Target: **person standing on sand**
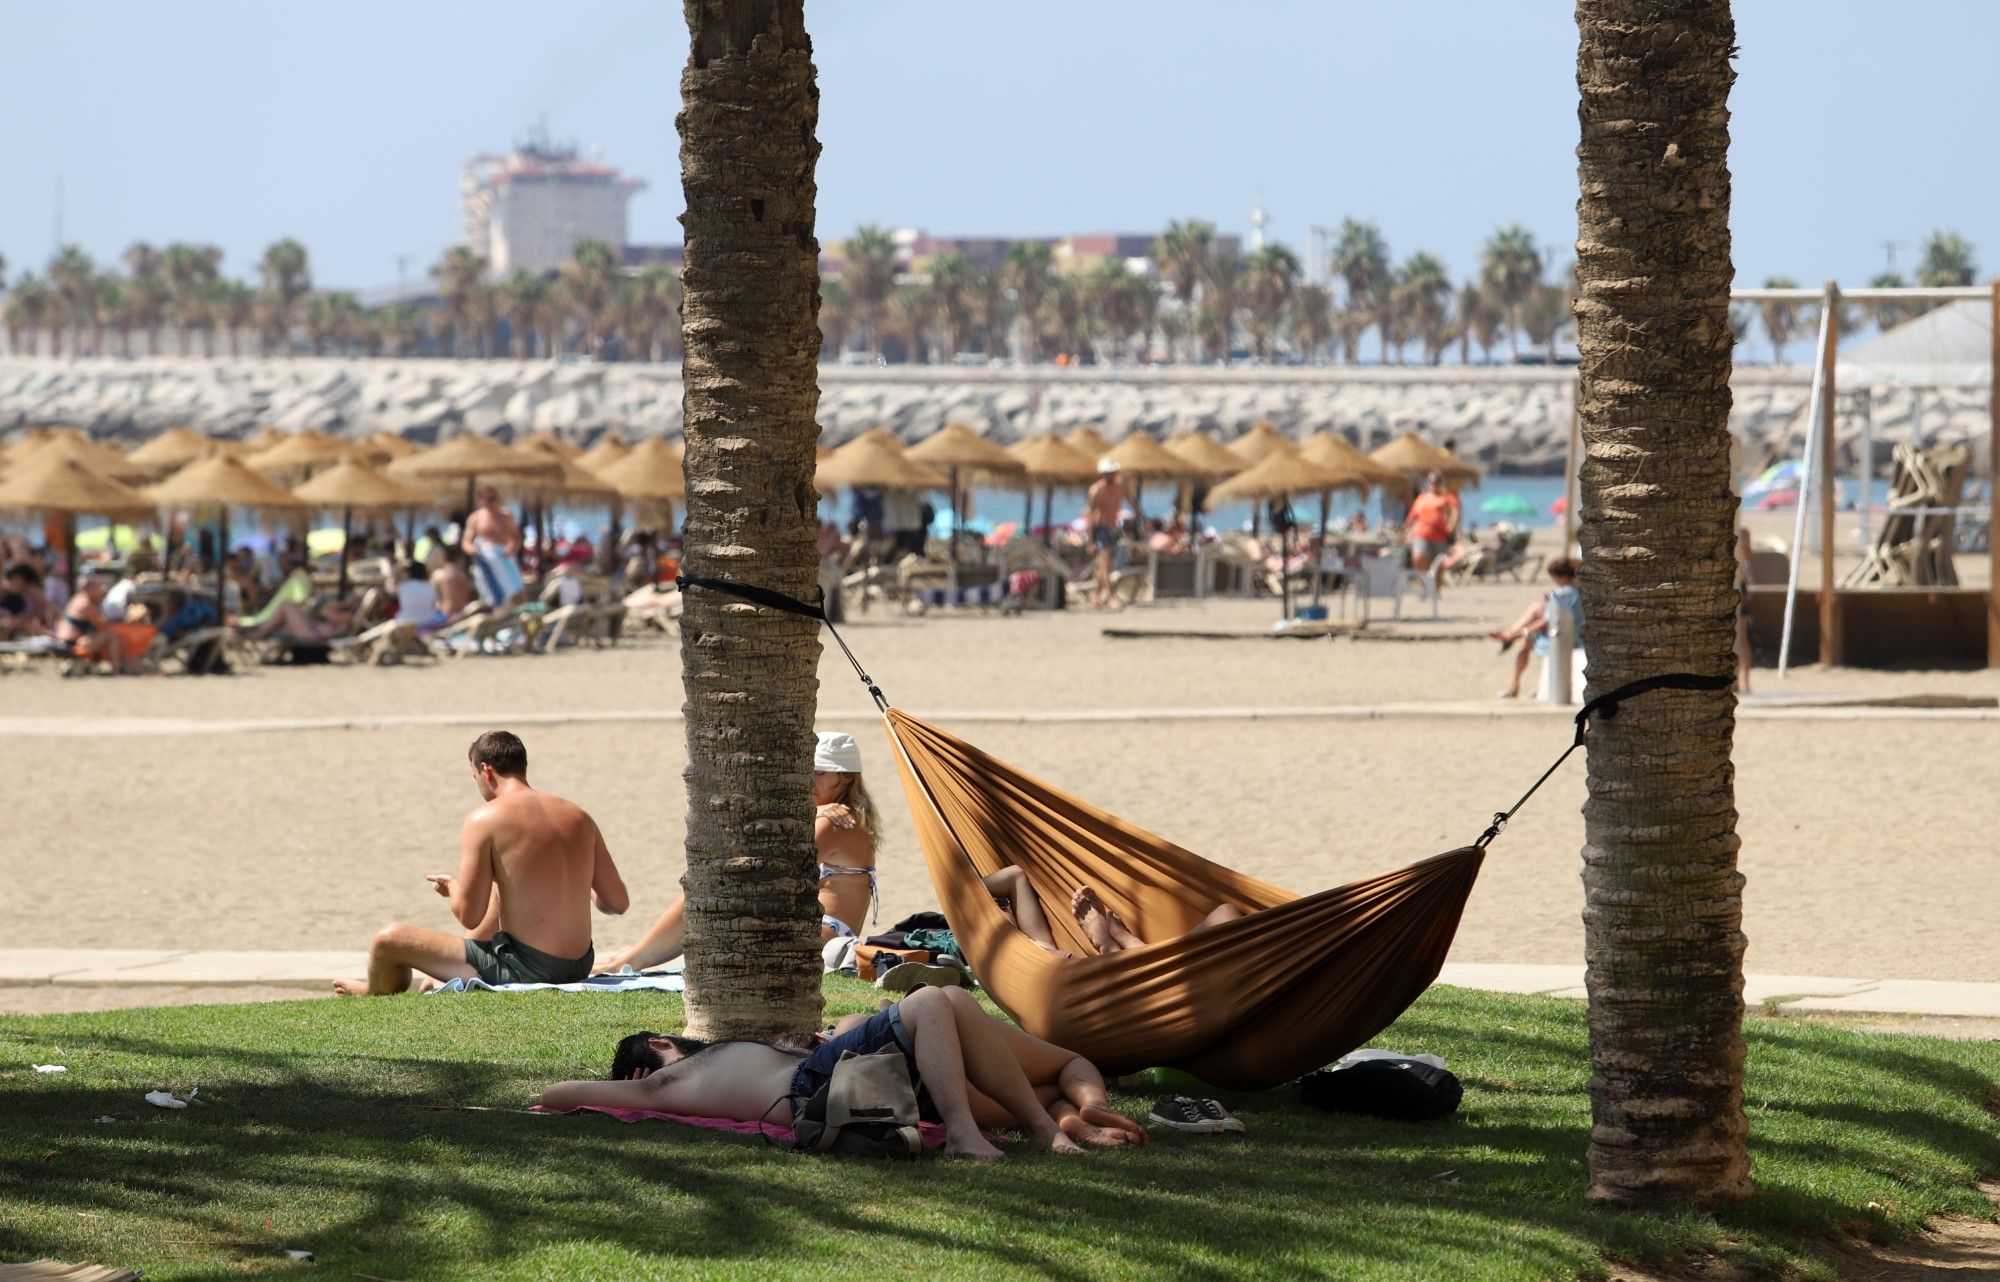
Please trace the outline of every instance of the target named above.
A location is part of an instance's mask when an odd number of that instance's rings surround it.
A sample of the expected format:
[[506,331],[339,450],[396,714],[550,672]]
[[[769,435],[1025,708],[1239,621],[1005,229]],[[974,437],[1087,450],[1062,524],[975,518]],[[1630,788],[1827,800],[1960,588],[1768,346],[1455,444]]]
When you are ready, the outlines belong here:
[[1097,466],[1098,478],[1089,488],[1084,516],[1093,552],[1093,583],[1091,603],[1094,608],[1118,608],[1119,604],[1112,589],[1113,560],[1119,539],[1122,509],[1126,499],[1119,464],[1108,457],[1099,460]]
[[469,559],[480,595],[490,607],[499,608],[525,596],[527,584],[517,561],[523,542],[518,524],[501,504],[497,490],[489,485],[480,488],[477,495],[480,505],[466,519],[460,541],[461,548]]
[[591,907],[616,916],[629,908],[629,896],[594,820],[577,805],[528,785],[526,746],[511,732],[491,730],[474,741],[468,753],[475,782],[484,804],[471,812],[462,828],[460,869],[456,876],[433,874],[426,878],[467,931],[463,937],[399,922],[386,927],[373,937],[367,977],[334,981],[336,995],[389,995],[406,990],[416,970],[438,981],[476,977],[490,984],[579,982],[592,972]]

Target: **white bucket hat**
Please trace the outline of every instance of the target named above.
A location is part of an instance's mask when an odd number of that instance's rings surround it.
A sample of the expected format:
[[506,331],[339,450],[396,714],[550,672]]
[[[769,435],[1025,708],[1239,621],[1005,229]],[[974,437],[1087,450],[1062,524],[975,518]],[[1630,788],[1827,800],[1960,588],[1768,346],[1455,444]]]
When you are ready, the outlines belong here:
[[857,774],[862,773],[862,759],[858,745],[851,735],[841,732],[818,732],[814,756],[813,768],[817,771]]
[[1097,473],[1101,476],[1118,473],[1121,469],[1117,461],[1107,456],[1099,459],[1096,466]]

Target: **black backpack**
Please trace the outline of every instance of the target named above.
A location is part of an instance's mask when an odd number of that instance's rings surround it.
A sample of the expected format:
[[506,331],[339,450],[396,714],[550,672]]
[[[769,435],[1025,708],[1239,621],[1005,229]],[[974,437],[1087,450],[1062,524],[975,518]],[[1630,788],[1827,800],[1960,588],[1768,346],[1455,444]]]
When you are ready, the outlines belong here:
[[1341,1067],[1319,1070],[1298,1079],[1293,1086],[1302,1104],[1327,1111],[1357,1114],[1397,1120],[1429,1120],[1449,1115],[1457,1110],[1464,1094],[1461,1082],[1451,1071],[1413,1058],[1383,1057],[1363,1060]]
[[793,1122],[793,1151],[911,1159],[922,1153],[918,1103],[908,1061],[899,1046],[889,1045],[864,1055],[846,1051],[834,1067],[825,1086],[799,1103]]

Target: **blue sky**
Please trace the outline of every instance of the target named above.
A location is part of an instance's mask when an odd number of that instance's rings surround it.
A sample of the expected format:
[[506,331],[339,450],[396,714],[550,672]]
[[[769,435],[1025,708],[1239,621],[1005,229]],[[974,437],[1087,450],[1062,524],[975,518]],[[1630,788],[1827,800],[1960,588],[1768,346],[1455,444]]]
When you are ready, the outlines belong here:
[[[1426,248],[1463,273],[1494,226],[1520,220],[1567,262],[1574,234],[1575,30],[1568,0],[1430,0],[1426,3],[1149,0],[1013,0],[1002,6],[934,0],[820,0],[807,6],[822,86],[821,237],[836,238],[864,220],[954,234],[1157,229],[1173,217],[1201,216],[1240,232],[1261,196],[1276,236],[1304,250],[1310,225],[1354,215],[1378,220],[1398,257]],[[537,118],[652,184],[633,204],[634,239],[677,242],[680,200],[674,116],[687,41],[679,5],[653,0],[343,0],[342,4],[231,0],[0,0],[0,249],[14,274],[50,253],[61,175],[64,237],[109,260],[134,239],[214,241],[226,249],[225,269],[248,275],[263,244],[288,233],[308,244],[320,284],[367,287],[396,281],[400,253],[419,276],[456,234],[458,167],[473,152],[502,149]],[[2000,112],[2000,82],[1985,64],[2000,37],[2000,6],[1977,0],[1738,0],[1739,80],[1734,96],[1735,258],[1740,279],[1861,280],[1883,268],[1887,239],[1906,268],[1927,231],[1953,227],[1979,247],[1983,273],[2000,267],[2000,186],[1980,140]]]

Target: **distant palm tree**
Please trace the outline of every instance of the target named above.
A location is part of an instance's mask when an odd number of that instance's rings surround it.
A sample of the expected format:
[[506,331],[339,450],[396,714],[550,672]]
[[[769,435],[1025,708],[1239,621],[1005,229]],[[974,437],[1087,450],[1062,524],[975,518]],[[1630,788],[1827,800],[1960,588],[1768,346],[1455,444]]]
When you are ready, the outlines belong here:
[[886,328],[902,340],[908,364],[927,363],[929,353],[926,337],[934,316],[933,298],[924,287],[916,285],[901,285],[888,298]]
[[1242,294],[1247,324],[1256,354],[1267,362],[1273,356],[1273,340],[1282,325],[1301,272],[1300,259],[1286,246],[1272,242],[1253,252],[1247,263]]
[[1101,336],[1111,364],[1118,362],[1121,347],[1127,357],[1131,356],[1134,339],[1147,328],[1149,322],[1148,295],[1157,300],[1157,288],[1153,282],[1135,276],[1122,259],[1108,258],[1094,266],[1081,283],[1087,326]]
[[643,268],[632,282],[634,312],[639,331],[634,340],[648,361],[661,361],[677,347],[680,333],[679,316],[683,294],[679,276],[672,267],[662,263],[652,263]]
[[[41,332],[54,324],[60,313],[60,302],[54,292],[32,273],[23,273],[9,293],[6,308],[6,322],[10,335],[10,350],[28,355],[39,355]],[[52,341],[52,350],[58,346],[57,341]]]
[[375,311],[368,319],[390,356],[407,356],[413,352],[423,337],[423,319],[420,311],[414,303],[399,301]]
[[1470,348],[1474,342],[1481,348],[1481,364],[1490,360],[1490,349],[1497,340],[1504,320],[1501,310],[1494,306],[1477,282],[1468,280],[1460,286],[1455,302],[1456,336],[1460,344],[1460,364],[1471,365]]
[[1971,285],[1977,273],[1974,247],[1955,231],[1938,230],[1930,234],[1923,243],[1922,256],[1914,274],[1918,285],[1932,288]]
[[130,292],[127,281],[107,273],[100,276],[97,283],[97,333],[95,347],[100,354],[110,355],[114,349],[108,341],[109,336],[116,336],[116,350],[119,355],[130,356],[132,323],[130,305]]
[[1006,356],[1008,347],[1007,336],[1013,320],[1012,305],[1003,274],[1000,270],[981,268],[975,270],[967,284],[971,326],[980,339],[982,351],[991,359]]
[[494,353],[499,312],[497,296],[493,286],[482,279],[475,282],[466,299],[466,317],[469,330],[474,336],[475,355],[485,359]]
[[1340,342],[1344,361],[1350,365],[1356,363],[1362,338],[1373,322],[1365,306],[1359,307],[1348,305],[1336,309],[1333,319],[1334,330]]
[[213,319],[227,334],[230,357],[241,357],[241,332],[250,326],[256,314],[257,295],[242,282],[219,278],[211,283],[209,291],[209,309]]
[[[1345,361],[1352,363],[1357,359],[1360,336],[1374,319],[1378,301],[1392,290],[1392,274],[1386,241],[1375,224],[1350,217],[1344,219],[1337,231],[1328,266],[1343,282],[1345,297],[1343,313],[1349,323],[1336,325],[1342,337]],[[1388,339],[1386,332],[1383,336],[1386,360]]]
[[877,330],[883,325],[885,304],[896,283],[896,248],[888,231],[877,224],[865,224],[844,245],[846,266],[841,276],[853,299],[867,334],[867,350],[872,355],[880,356],[880,344]]
[[619,271],[617,250],[607,242],[590,237],[577,242],[570,262],[561,269],[563,292],[572,315],[582,329],[585,352],[596,355],[602,344],[603,333],[615,300]]
[[1052,247],[1041,241],[1017,241],[1009,247],[1004,274],[1014,296],[1016,316],[1022,322],[1023,356],[1031,364],[1039,359],[1043,303],[1053,286],[1054,272]]
[[[440,336],[440,356],[457,357],[462,332],[470,323],[475,295],[489,265],[486,259],[467,246],[459,245],[450,248],[430,270],[431,277],[436,281],[439,295],[444,305],[446,323]],[[315,341],[314,348],[318,351],[319,341]]]
[[1572,314],[1569,293],[1563,286],[1538,282],[1517,307],[1520,335],[1542,348],[1545,359],[1552,364],[1557,360],[1556,346],[1561,335],[1571,324]]
[[1161,343],[1170,361],[1175,359],[1184,342],[1191,342],[1194,328],[1194,317],[1187,309],[1178,309],[1160,312],[1155,323]]
[[311,290],[309,255],[304,246],[294,239],[284,238],[267,247],[259,261],[262,291],[270,303],[262,310],[264,341],[289,354],[289,335],[296,316],[297,302]]
[[189,333],[198,330],[207,335],[210,318],[208,292],[212,283],[218,277],[222,251],[217,247],[177,242],[167,246],[161,260],[161,272],[166,288],[168,311],[177,330],[180,355],[189,354]]
[[68,331],[68,354],[73,358],[81,355],[82,331],[94,323],[97,297],[95,264],[80,246],[64,245],[48,264],[46,277],[60,307],[62,320]]
[[[1892,301],[1874,301],[1862,305],[1865,312],[1878,329],[1885,331],[1914,318],[1925,310],[1921,304]],[[1868,285],[1873,288],[1907,288],[1909,283],[1898,273],[1890,271],[1878,274],[1869,280]]]
[[823,277],[821,281],[818,320],[821,333],[821,353],[838,359],[846,348],[848,336],[854,322],[854,306],[850,291],[839,279]]
[[539,276],[523,269],[517,269],[498,286],[496,301],[499,313],[509,324],[513,353],[515,359],[527,359],[533,354],[536,326],[549,292],[548,283]]
[[[1763,327],[1772,347],[1773,365],[1785,365],[1785,348],[1804,323],[1802,304],[1783,301],[1765,301],[1757,304]],[[1786,276],[1776,276],[1765,279],[1763,289],[1795,289],[1799,287],[1796,281]]]
[[1333,334],[1333,310],[1331,290],[1324,285],[1309,283],[1297,288],[1292,297],[1289,309],[1289,323],[1292,342],[1301,359],[1312,364],[1320,364],[1326,346]]
[[[1216,250],[1215,227],[1210,223],[1196,218],[1184,221],[1174,220],[1157,240],[1154,249],[1154,258],[1162,277],[1172,285],[1178,305],[1188,316],[1190,323],[1182,333],[1192,342],[1194,327],[1192,323],[1196,292]],[[1169,358],[1174,358],[1174,344],[1168,343]]]
[[1048,317],[1059,349],[1074,365],[1087,344],[1085,333],[1087,308],[1084,284],[1076,275],[1065,272],[1054,276],[1048,295]]
[[159,348],[159,330],[166,317],[168,297],[163,275],[163,263],[159,252],[147,242],[134,242],[121,256],[128,272],[129,288],[128,306],[132,326],[146,335],[148,355],[156,355]]
[[1203,299],[1201,327],[1205,338],[1222,363],[1229,364],[1237,315],[1242,306],[1249,273],[1248,261],[1239,255],[1218,252],[1212,255],[1204,271],[1202,282]]
[[1411,333],[1422,346],[1426,363],[1437,365],[1447,342],[1452,289],[1445,267],[1435,256],[1421,251],[1412,255],[1399,270],[1396,290],[1400,312]]
[[964,343],[970,326],[971,301],[970,292],[974,270],[969,260],[962,252],[951,251],[940,255],[930,264],[927,286],[941,333],[946,361],[952,359]]
[[1493,303],[1506,315],[1513,354],[1518,357],[1521,321],[1519,309],[1542,279],[1544,264],[1531,232],[1516,222],[1497,231],[1487,241],[1482,254],[1480,274],[1482,285]]

